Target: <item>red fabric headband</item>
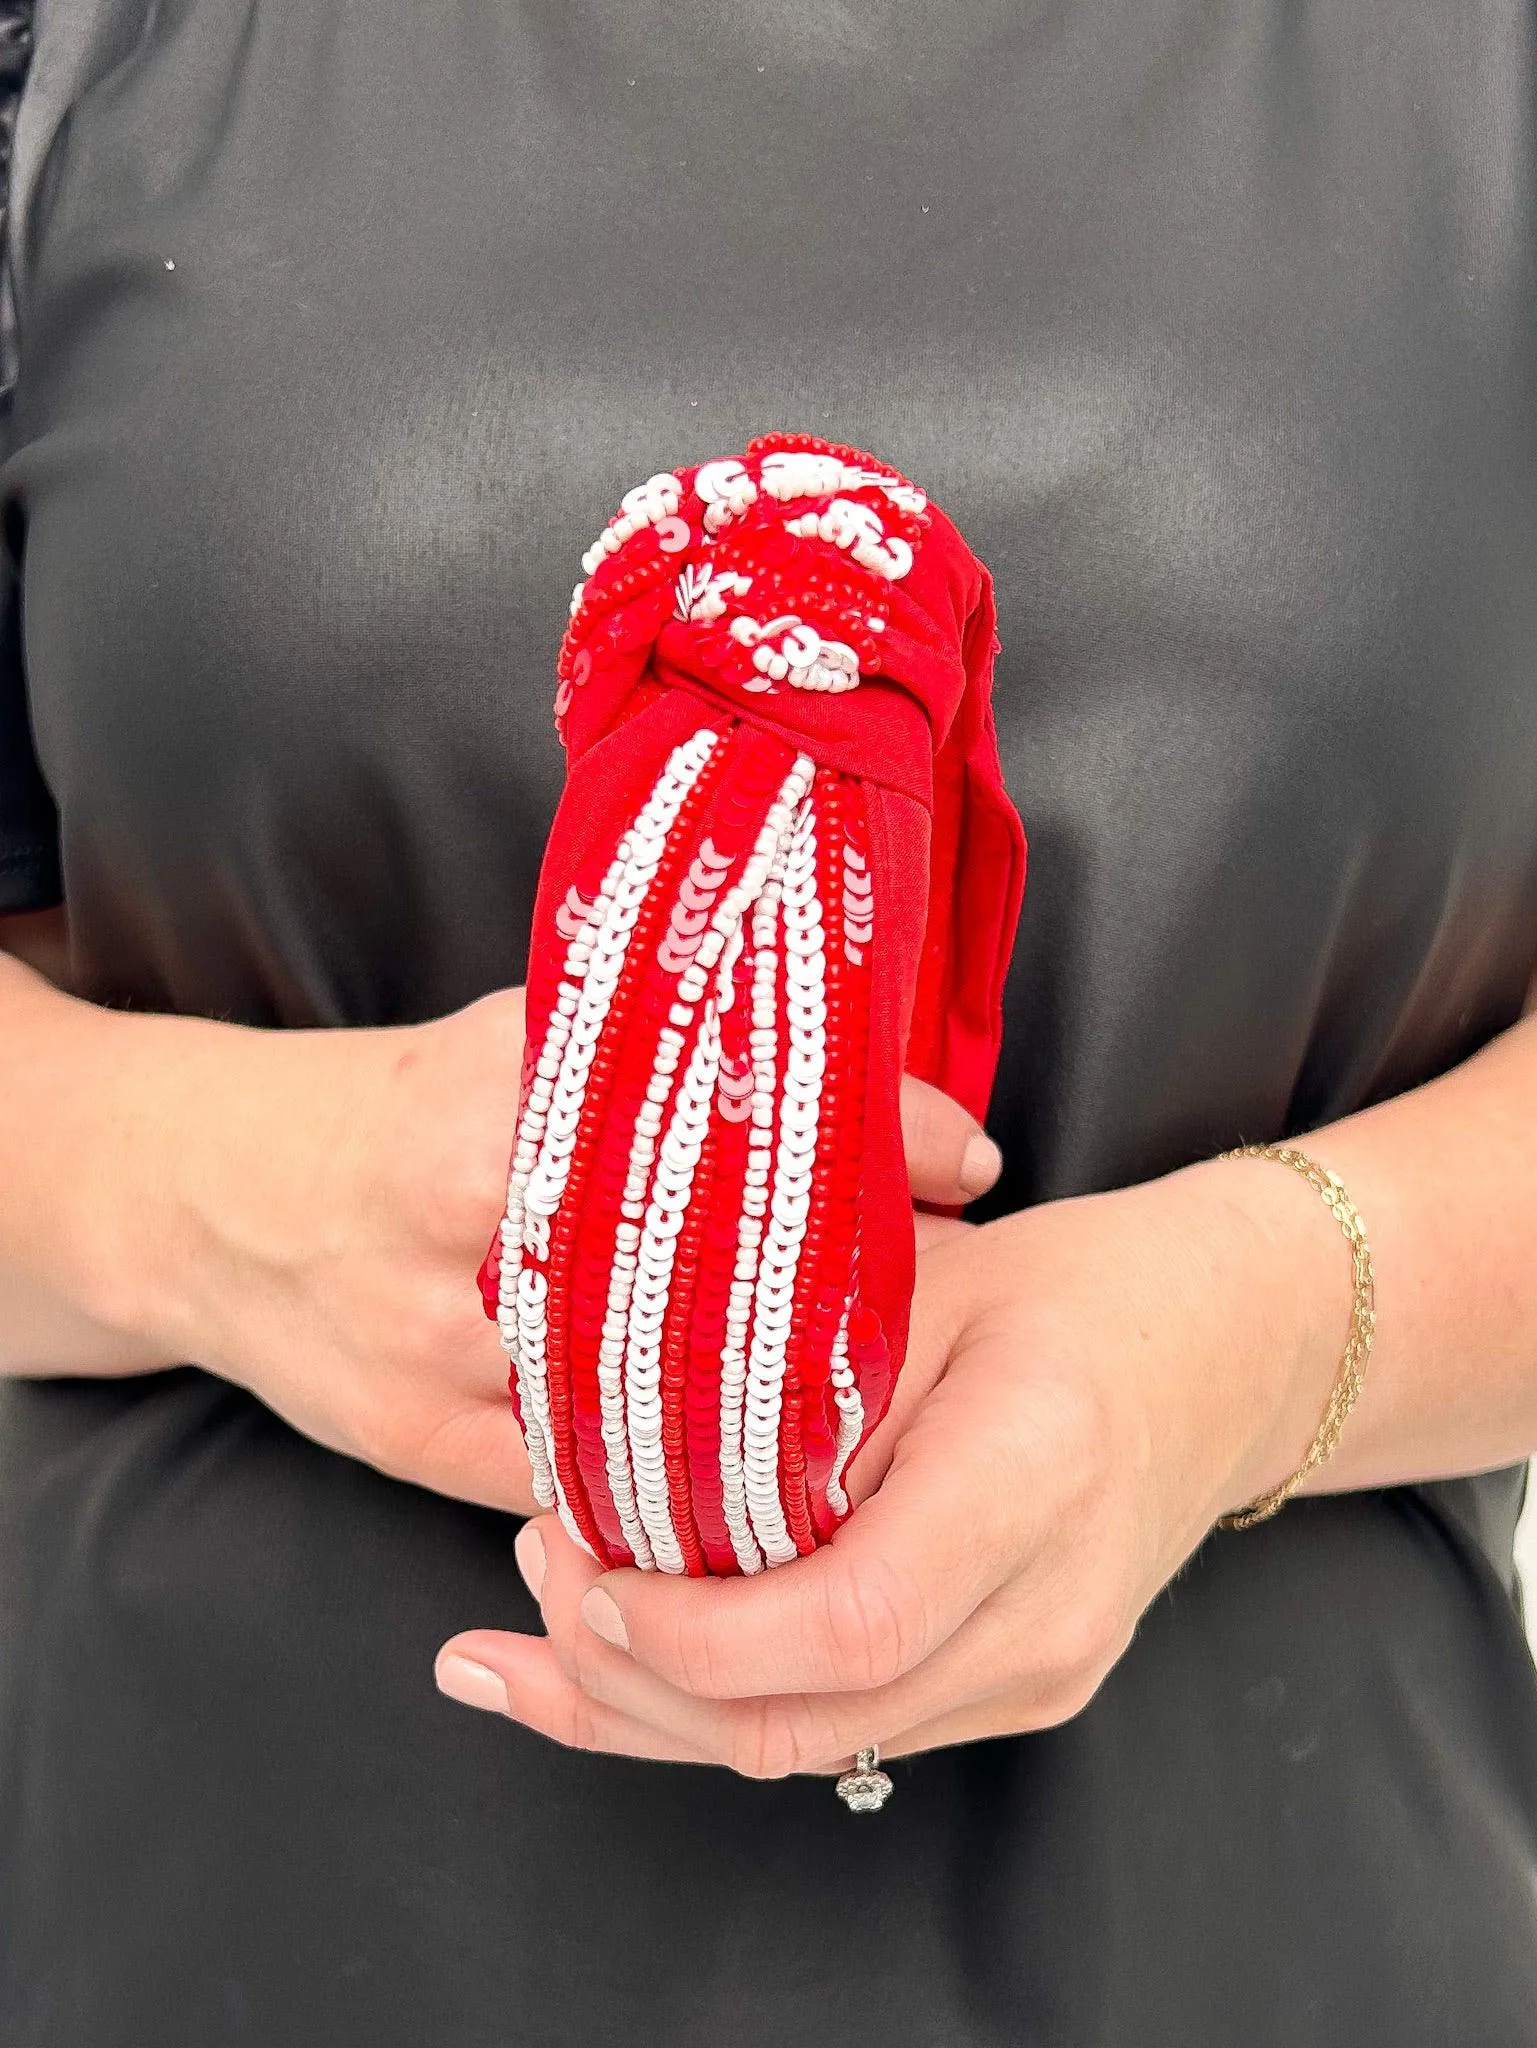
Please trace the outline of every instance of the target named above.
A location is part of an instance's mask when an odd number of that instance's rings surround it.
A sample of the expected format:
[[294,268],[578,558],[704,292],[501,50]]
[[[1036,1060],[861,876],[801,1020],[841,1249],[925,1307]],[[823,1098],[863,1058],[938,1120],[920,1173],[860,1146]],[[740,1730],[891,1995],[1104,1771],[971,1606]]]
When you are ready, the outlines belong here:
[[905,1347],[915,1260],[898,1098],[903,1067],[984,1115],[1000,1046],[1002,989],[1024,885],[1025,835],[1002,784],[990,698],[995,619],[990,579],[949,521],[898,473],[868,455],[802,435],[768,434],[738,457],[658,476],[631,492],[586,559],[558,663],[557,713],[569,770],[540,875],[527,982],[528,1052],[504,1220],[481,1272],[483,1296],[513,1363],[511,1382],[539,1497],[601,1561],[696,1574],[750,1572],[809,1551],[846,1515],[849,1460],[885,1411]]

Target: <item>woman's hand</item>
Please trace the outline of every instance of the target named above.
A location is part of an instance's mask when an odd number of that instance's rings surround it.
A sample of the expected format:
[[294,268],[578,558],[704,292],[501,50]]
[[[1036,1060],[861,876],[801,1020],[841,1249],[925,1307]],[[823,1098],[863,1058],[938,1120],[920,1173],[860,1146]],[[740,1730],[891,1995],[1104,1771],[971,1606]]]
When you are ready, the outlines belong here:
[[[270,1033],[204,1027],[195,1047],[197,1113],[167,1112],[182,1127],[159,1205],[165,1238],[154,1260],[154,1297],[141,1313],[163,1348],[245,1386],[306,1435],[390,1474],[459,1498],[526,1513],[534,1508],[527,1457],[507,1393],[507,1366],[474,1281],[502,1207],[524,1045],[523,992],[509,990],[432,1023],[408,1028]],[[183,1069],[174,1098],[185,1104],[193,1076]]]
[[[189,1358],[248,1388],[309,1437],[391,1474],[453,1496],[527,1513],[534,1509],[527,1458],[506,1389],[507,1366],[474,1279],[502,1210],[524,1046],[522,991],[501,992],[426,1026],[270,1033],[194,1019],[117,1014],[71,999],[11,962],[0,960],[0,1135],[30,1172],[0,1184],[0,1370],[135,1373]],[[997,1151],[955,1103],[913,1083],[904,1096],[916,1195],[958,1204],[996,1177]],[[935,1216],[934,1233],[961,1227]]]
[[[204,1138],[180,1157],[175,1173],[179,1288],[162,1333],[179,1351],[253,1391],[306,1435],[393,1475],[454,1496],[532,1514],[528,1459],[507,1392],[507,1363],[481,1305],[474,1276],[502,1212],[524,1042],[523,992],[496,994],[429,1025],[400,1030],[243,1035]],[[904,1127],[914,1130],[915,1188],[930,1200],[955,1202],[991,1183],[998,1156],[973,1121],[936,1091],[913,1084],[904,1097]]]
[[246,1387],[316,1441],[443,1492],[524,1512],[533,1507],[528,1465],[506,1390],[506,1364],[474,1281],[501,1209],[524,1044],[522,993],[499,993],[435,1023],[400,1029],[260,1031],[200,1019],[114,1012],[75,1000],[8,960],[0,960],[0,1152],[19,1167],[0,1184],[0,1367],[16,1373],[135,1373],[190,1359]]
[[1035,1209],[945,1240],[922,1255],[910,1349],[893,1409],[855,1467],[856,1514],[829,1546],[787,1568],[747,1580],[687,1581],[625,1571],[604,1574],[545,1516],[520,1533],[518,1559],[541,1602],[549,1640],[479,1631],[453,1639],[439,1659],[439,1683],[456,1697],[507,1713],[566,1744],[727,1765],[753,1776],[839,1769],[869,1742],[889,1755],[1041,1727],[1081,1709],[1128,1643],[1141,1613],[1223,1511],[1241,1504],[1292,1468],[1315,1430],[1337,1362],[1349,1307],[1347,1262],[1322,1204],[1290,1176],[1237,1162],[1200,1167],[1139,1189]]
[[[180,1296],[164,1330],[183,1354],[248,1387],[305,1434],[391,1474],[447,1494],[525,1513],[534,1511],[527,1455],[507,1393],[507,1362],[482,1308],[474,1276],[502,1212],[524,1041],[522,991],[492,995],[445,1019],[406,1030],[243,1035],[232,1085],[224,1090],[206,1140],[186,1153],[176,1170]],[[992,1182],[997,1152],[956,1104],[915,1082],[904,1094],[904,1128],[912,1129],[915,1189],[932,1201],[958,1201]]]

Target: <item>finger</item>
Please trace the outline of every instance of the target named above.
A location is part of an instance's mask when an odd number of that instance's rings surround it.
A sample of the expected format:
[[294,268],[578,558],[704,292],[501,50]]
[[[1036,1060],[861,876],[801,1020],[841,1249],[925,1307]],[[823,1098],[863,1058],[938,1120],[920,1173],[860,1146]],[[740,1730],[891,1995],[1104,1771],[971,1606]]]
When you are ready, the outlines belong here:
[[912,1195],[914,1199],[946,1205],[962,1205],[986,1192],[997,1179],[1003,1162],[998,1147],[971,1115],[944,1092],[912,1076],[904,1076],[901,1085],[901,1121]]
[[952,1239],[966,1234],[974,1226],[956,1216],[918,1210],[914,1215],[915,1250],[920,1254]]
[[1050,1725],[1072,1713],[1085,1695],[1078,1676],[1067,1677],[1031,1655],[1030,1636],[1006,1591],[987,1603],[932,1657],[907,1676],[874,1691],[788,1694],[742,1700],[703,1700],[664,1683],[633,1660],[612,1649],[599,1657],[576,1650],[584,1688],[606,1705],[668,1737],[702,1749],[714,1759],[752,1778],[836,1769],[859,1749],[874,1743],[884,1748],[910,1731],[943,1721],[993,1732]]
[[919,1740],[911,1731],[945,1727],[954,1741],[1053,1723],[1071,1710],[1053,1673],[1025,1670],[1030,1658],[1020,1655],[1021,1627],[1006,1593],[989,1602],[932,1658],[895,1684],[866,1693],[796,1694],[737,1700],[706,1700],[670,1686],[635,1660],[593,1638],[576,1613],[557,1564],[545,1582],[550,1648],[568,1681],[616,1716],[632,1740],[635,1727],[644,1726],[658,1744],[686,1750],[756,1779],[841,1769],[856,1751],[873,1743],[896,1754],[895,1743]]
[[1026,1717],[1004,1700],[973,1703],[901,1732],[854,1745],[843,1757],[815,1767],[819,1775],[837,1776],[855,1766],[859,1749],[875,1746],[882,1767],[897,1759],[939,1749],[1034,1732],[1050,1722]]
[[1028,1734],[1064,1724],[1087,1706],[1098,1688],[1097,1684],[1064,1685],[1050,1690],[1013,1688],[954,1707],[878,1742],[884,1759],[998,1738]]
[[[557,1526],[549,1531],[544,1563],[529,1571],[531,1545],[542,1540],[530,1523],[518,1538],[519,1564],[532,1584],[537,1579],[549,1650],[566,1681],[617,1718],[613,1724],[630,1732],[642,1725],[659,1744],[674,1744],[757,1779],[830,1768],[843,1755],[949,1708],[975,1688],[963,1668],[978,1664],[976,1649],[967,1654],[966,1639],[977,1635],[976,1620],[912,1675],[874,1693],[808,1694],[725,1700],[702,1698],[672,1685],[633,1658],[594,1635],[579,1613],[581,1599],[594,1578],[595,1566]],[[481,1645],[477,1657],[500,1674],[506,1669],[491,1638]]]
[[735,1764],[740,1747],[740,1731],[732,1719],[737,1704],[702,1699],[677,1688],[595,1634],[580,1616],[581,1601],[602,1570],[569,1538],[554,1518],[542,1518],[540,1523],[527,1525],[518,1538],[519,1563],[532,1584],[526,1553],[531,1540],[539,1540],[543,1553],[542,1569],[536,1569],[541,1609],[552,1651],[566,1677],[596,1701],[719,1763]]
[[423,1440],[400,1465],[399,1475],[448,1496],[503,1511],[524,1514],[533,1505],[532,1478],[523,1435],[509,1400],[503,1392],[493,1397],[470,1397],[444,1412],[426,1431]]
[[565,1675],[550,1644],[537,1638],[492,1632],[470,1632],[452,1639],[439,1654],[435,1671],[439,1690],[460,1703],[507,1716],[567,1747],[650,1759],[704,1763],[713,1759],[646,1723],[632,1720],[584,1692]]
[[984,1416],[970,1416],[966,1430],[924,1428],[940,1404],[938,1391],[902,1443],[882,1486],[826,1546],[790,1565],[749,1578],[679,1581],[627,1570],[606,1575],[587,1591],[580,1606],[586,1626],[674,1685],[704,1698],[741,1698],[788,1692],[868,1691],[892,1683],[933,1654],[1016,1567],[1015,1530],[1004,1503],[1013,1487],[997,1466],[997,1439]]
[[1077,1711],[1100,1681],[1097,1661],[1077,1669],[1062,1663],[1063,1615],[1060,1589],[1037,1585],[1024,1598],[1018,1581],[989,1598],[936,1654],[897,1682],[873,1691],[783,1695],[743,1700],[704,1700],[673,1686],[593,1635],[579,1617],[580,1598],[599,1574],[596,1566],[551,1516],[519,1532],[519,1566],[541,1599],[550,1646],[566,1677],[595,1702],[614,1711],[631,1733],[642,1724],[664,1748],[684,1750],[757,1779],[840,1769],[854,1752],[874,1742],[893,1755],[901,1744],[918,1748],[1053,1725]]

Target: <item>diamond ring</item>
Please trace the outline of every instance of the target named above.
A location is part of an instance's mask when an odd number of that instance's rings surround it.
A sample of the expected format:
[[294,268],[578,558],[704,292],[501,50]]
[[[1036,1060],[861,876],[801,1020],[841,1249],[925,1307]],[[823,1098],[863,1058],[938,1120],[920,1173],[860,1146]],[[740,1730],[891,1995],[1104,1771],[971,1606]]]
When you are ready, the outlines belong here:
[[879,1753],[876,1746],[872,1745],[858,1751],[854,1768],[843,1773],[836,1781],[836,1792],[852,1813],[879,1812],[894,1790],[891,1777],[878,1767]]

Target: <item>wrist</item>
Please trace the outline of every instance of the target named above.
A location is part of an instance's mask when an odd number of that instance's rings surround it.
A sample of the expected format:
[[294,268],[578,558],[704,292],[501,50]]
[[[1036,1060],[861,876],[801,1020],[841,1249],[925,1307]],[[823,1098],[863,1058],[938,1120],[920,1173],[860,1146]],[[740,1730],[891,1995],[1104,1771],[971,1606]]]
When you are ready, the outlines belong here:
[[1224,1480],[1219,1513],[1235,1513],[1284,1483],[1301,1465],[1314,1441],[1338,1376],[1351,1321],[1353,1281],[1350,1249],[1320,1195],[1299,1175],[1271,1161],[1218,1158],[1186,1170],[1205,1208],[1225,1278],[1231,1329],[1227,1355],[1245,1423],[1235,1437],[1231,1468]]
[[10,1303],[24,1324],[30,1302],[37,1328],[18,1348],[19,1362],[49,1353],[50,1331],[70,1330],[85,1355],[132,1360],[131,1370],[171,1360],[151,1340],[147,1302],[161,1234],[157,1147],[174,1139],[174,1127],[141,1110],[142,1081],[173,1054],[159,1048],[164,1029],[180,1021],[113,1011],[90,1005],[0,961],[0,1099],[5,1109],[0,1140],[9,1168],[0,1198],[0,1264],[15,1278]]
[[185,1191],[189,1166],[218,1143],[218,1073],[229,1057],[227,1040],[255,1035],[202,1019],[112,1012],[81,1004],[70,1025],[79,1076],[68,1131],[77,1170],[60,1178],[67,1206],[57,1239],[69,1293],[95,1322],[172,1360],[197,1356],[187,1288]]

